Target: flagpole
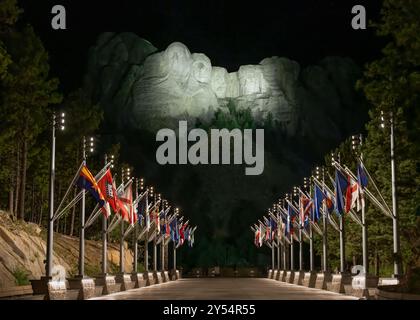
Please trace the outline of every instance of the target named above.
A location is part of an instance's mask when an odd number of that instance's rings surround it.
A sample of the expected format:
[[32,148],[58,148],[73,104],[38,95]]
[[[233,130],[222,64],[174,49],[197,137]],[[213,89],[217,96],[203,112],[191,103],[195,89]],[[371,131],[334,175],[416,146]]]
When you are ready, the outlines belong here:
[[274,270],[275,266],[275,252],[274,243],[272,243],[271,252],[272,250],[272,260],[271,258],[272,262],[271,264],[272,266],[272,270]]
[[[365,207],[364,198],[363,198],[361,206],[362,206],[361,220],[362,228],[362,258],[364,270],[366,276],[369,272],[368,249],[368,238],[366,220],[365,211]],[[356,149],[362,145],[362,136],[361,134],[358,136],[352,136],[352,147],[353,149],[356,153],[356,157],[357,159],[357,154]],[[360,163],[357,165],[361,165],[361,164],[363,160],[363,155],[364,154],[360,153]],[[358,181],[358,186],[359,188],[363,188],[361,181]],[[361,191],[359,190],[359,197]]]
[[[323,201],[323,237],[322,241],[323,253],[323,272],[327,272],[328,270],[328,253],[327,236],[328,230],[327,223],[328,225],[327,218],[327,214],[326,208],[325,201]],[[322,167],[322,175],[323,191],[325,195],[325,186],[324,188],[325,182],[325,169],[326,168]]]
[[[133,263],[133,273],[136,274],[138,269],[138,222],[137,220],[135,227],[135,229],[133,235],[133,248],[134,252]],[[139,195],[138,192],[138,178],[136,178],[135,185],[135,193],[136,199],[137,199]],[[138,203],[137,205],[137,211],[138,209]],[[136,214],[138,213],[133,213]]]
[[[281,251],[280,246],[280,240],[278,234],[277,235],[277,270],[281,270],[281,258],[280,249]],[[276,232],[277,234],[277,229]]]
[[49,209],[48,232],[47,244],[46,261],[46,277],[50,279],[52,275],[53,255],[53,239],[54,207],[54,193],[55,171],[55,155],[56,139],[55,135],[56,117],[55,113],[53,113],[52,120],[52,142],[51,153],[50,176],[50,190]]
[[345,270],[345,231],[344,218],[344,214],[341,214],[339,219],[340,229],[340,271],[342,274]]
[[300,226],[299,231],[299,271],[303,271],[303,252],[302,235],[302,226]]
[[[124,274],[125,270],[124,261],[124,219],[121,215],[120,230],[120,257],[119,262],[120,266],[119,270],[121,274]],[[124,170],[122,167],[121,172],[121,177],[122,183],[124,186]]]
[[173,240],[173,267],[175,274],[176,272],[177,267],[176,264],[176,244]]
[[154,237],[153,242],[153,271],[156,272],[157,270],[157,250],[156,237]]
[[283,253],[282,251],[283,255],[283,270],[287,270],[287,248],[285,235],[284,234],[283,241]]
[[294,235],[290,234],[291,241],[290,246],[291,250],[290,251],[290,271],[294,271],[294,241],[293,236]]
[[[313,237],[313,230],[311,220],[309,223],[309,243],[310,249],[309,247],[310,255],[310,272],[314,271],[314,256]],[[312,185],[311,183],[309,187],[310,189],[310,195],[312,198]],[[313,203],[313,206],[312,209],[314,213],[315,208],[314,209],[315,203]],[[315,213],[312,216],[311,218],[313,218]]]
[[[84,276],[84,261],[85,245],[84,241],[85,235],[85,189],[83,186],[82,190],[81,209],[80,225],[79,246],[79,277],[83,278]],[[86,165],[86,138],[87,137],[83,136],[82,147],[83,164]]]
[[[105,277],[107,273],[107,218],[104,214],[102,217],[102,273]],[[106,153],[105,155],[105,166],[106,166],[108,161],[108,157]]]
[[399,227],[399,219],[397,207],[396,182],[395,156],[395,152],[394,121],[393,114],[391,111],[390,116],[390,135],[391,169],[391,178],[392,194],[393,230],[393,245],[394,267],[394,277],[397,278],[401,277],[402,273],[401,268],[400,246]]
[[164,267],[165,262],[164,245],[164,235],[161,243],[161,271],[164,272],[165,270],[165,265]]
[[310,246],[310,270],[311,272],[314,271],[314,256],[313,239],[313,231],[311,223],[309,226],[310,230],[310,240],[309,238]]
[[144,252],[144,257],[145,271],[147,272],[149,271],[148,254],[148,232],[147,230],[145,235]]
[[[156,213],[156,209],[154,207],[153,211],[154,210],[153,218],[155,222],[155,231],[154,229],[155,235],[153,241],[153,272],[156,272],[157,270],[157,252],[156,237],[157,227],[156,220],[154,214]],[[156,207],[157,201],[156,192],[155,194],[154,192],[154,203]]]

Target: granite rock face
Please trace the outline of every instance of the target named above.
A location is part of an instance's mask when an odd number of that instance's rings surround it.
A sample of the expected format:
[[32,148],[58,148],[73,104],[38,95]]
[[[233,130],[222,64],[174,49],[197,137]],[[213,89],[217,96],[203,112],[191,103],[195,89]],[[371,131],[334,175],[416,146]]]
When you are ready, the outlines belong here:
[[[38,225],[31,223],[13,221],[7,213],[0,210],[0,288],[5,288],[15,286],[16,276],[17,271],[26,273],[29,279],[38,279],[44,275],[45,267],[44,263],[46,248],[45,240]],[[54,266],[59,265],[65,268],[67,276],[74,276],[77,272],[79,241],[78,237],[72,237],[58,233],[54,233]],[[89,276],[94,276],[100,273],[102,245],[101,241],[86,240],[86,264],[85,269]],[[119,266],[119,248],[118,244],[108,243],[108,266]],[[128,249],[128,244],[125,243],[126,254],[125,259],[126,272],[131,272],[133,257],[132,251]]]
[[[100,36],[95,46],[91,48],[85,86],[95,101],[103,106],[107,120],[121,128],[127,126],[134,129],[143,129],[154,131],[164,127],[176,127],[179,119],[187,119],[192,126],[197,119],[205,123],[211,120],[216,110],[223,109],[231,99],[239,109],[249,109],[257,123],[264,123],[269,117],[290,136],[296,135],[300,124],[304,122],[307,114],[328,112],[330,118],[339,117],[346,108],[354,102],[355,65],[350,60],[342,58],[329,58],[314,66],[310,66],[303,69],[295,61],[277,56],[263,59],[258,65],[243,65],[235,72],[228,72],[224,67],[212,66],[210,59],[204,53],[192,53],[184,44],[177,42],[171,44],[164,50],[159,52],[149,42],[130,33],[115,34],[106,33]],[[337,124],[326,121],[325,125],[331,125],[333,131]]]

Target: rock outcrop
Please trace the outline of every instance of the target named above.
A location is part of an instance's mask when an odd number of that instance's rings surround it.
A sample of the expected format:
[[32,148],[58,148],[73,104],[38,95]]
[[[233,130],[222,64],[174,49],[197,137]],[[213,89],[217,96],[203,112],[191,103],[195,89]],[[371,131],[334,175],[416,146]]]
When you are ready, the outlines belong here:
[[192,53],[184,44],[177,42],[171,43],[164,51],[159,51],[147,41],[129,33],[106,33],[100,36],[95,46],[90,50],[88,68],[85,84],[93,99],[104,107],[107,120],[121,128],[128,126],[135,129],[143,129],[154,131],[163,127],[176,127],[179,119],[187,119],[193,126],[196,119],[205,123],[211,120],[215,111],[224,108],[231,99],[239,109],[249,109],[257,123],[262,123],[269,118],[273,120],[290,135],[296,134],[306,105],[314,104],[319,112],[324,111],[323,103],[327,104],[332,115],[340,114],[345,103],[342,99],[354,99],[354,73],[358,68],[348,59],[336,58],[323,61],[320,65],[302,69],[297,62],[286,58],[276,57],[265,58],[257,65],[242,65],[237,72],[228,72],[225,68],[212,65],[210,59],[204,53]]
[[[0,211],[0,287],[10,287],[16,285],[16,278],[17,274],[26,274],[29,279],[38,279],[45,273],[45,267],[44,263],[46,248],[45,240],[43,236],[44,232],[35,224],[16,221],[12,221],[7,213]],[[67,276],[75,275],[77,272],[77,266],[79,246],[78,238],[55,233],[54,250],[54,265],[61,265],[65,268]],[[88,275],[93,276],[100,274],[101,256],[101,242],[89,240],[87,240],[85,249],[86,251],[86,263],[85,268]],[[108,261],[110,266],[117,266],[119,263],[119,245],[115,244],[109,244],[108,249]],[[133,260],[133,256],[131,251],[129,251],[126,244],[125,266],[127,272],[131,272],[131,268]]]

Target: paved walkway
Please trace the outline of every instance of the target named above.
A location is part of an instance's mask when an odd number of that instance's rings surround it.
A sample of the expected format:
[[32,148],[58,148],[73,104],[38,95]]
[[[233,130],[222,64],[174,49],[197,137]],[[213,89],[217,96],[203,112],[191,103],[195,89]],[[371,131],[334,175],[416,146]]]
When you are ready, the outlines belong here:
[[260,299],[273,300],[355,300],[355,297],[347,296],[323,290],[308,288],[264,278],[200,278],[194,279],[188,278],[143,288],[130,290],[96,298],[93,300],[226,300],[230,299],[237,300],[256,300]]

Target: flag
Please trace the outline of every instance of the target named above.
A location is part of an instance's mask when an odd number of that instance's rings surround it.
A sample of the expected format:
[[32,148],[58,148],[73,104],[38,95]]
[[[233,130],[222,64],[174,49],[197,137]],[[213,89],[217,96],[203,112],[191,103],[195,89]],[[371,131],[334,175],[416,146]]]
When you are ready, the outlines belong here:
[[348,186],[348,181],[346,177],[338,170],[336,170],[335,177],[334,189],[335,193],[335,210],[338,215],[342,215],[345,211],[346,207],[345,208],[344,196],[346,195]]
[[190,240],[190,229],[188,226],[185,231],[185,239],[187,242],[188,244]]
[[190,233],[189,238],[189,242],[188,244],[190,248],[192,248],[194,244],[194,236],[195,228],[193,228]]
[[271,229],[269,224],[265,226],[265,237],[266,241],[271,242],[272,238],[271,240]]
[[314,188],[314,192],[313,201],[314,207],[312,211],[312,218],[311,218],[314,223],[317,223],[319,220],[321,216],[320,208],[323,202],[326,198],[325,194],[322,191],[319,186],[315,183]]
[[359,193],[361,205],[362,209],[363,208],[365,207],[364,188],[366,188],[368,184],[368,178],[363,163],[360,161],[357,168],[357,177],[359,188]]
[[263,236],[262,229],[262,225],[260,222],[259,235],[258,241],[258,245],[261,249],[263,243],[263,239],[264,241]]
[[325,191],[325,197],[324,201],[326,206],[327,212],[329,214],[331,214],[334,210],[334,205],[333,198],[334,200],[334,195],[333,195],[326,190]]
[[357,206],[357,211],[361,210],[360,209],[360,205],[359,188],[358,182],[348,175],[347,177],[348,181],[348,186],[346,190],[346,198],[345,205],[346,213],[347,213],[356,206]]
[[168,222],[166,222],[165,225],[165,236],[168,237],[170,236],[170,227]]
[[153,216],[153,218],[155,222],[157,233],[160,233],[160,216],[159,207],[158,204],[155,208]]
[[278,228],[277,226],[277,222],[271,217],[270,216],[270,221],[271,237],[273,241],[275,238],[276,233]]
[[298,214],[294,208],[288,203],[287,217],[286,230],[286,234],[293,234],[294,232],[294,228],[293,223],[295,220],[295,219]]
[[179,227],[178,223],[177,221],[175,232],[175,237],[177,245],[180,241],[180,225]]
[[256,247],[259,247],[260,235],[260,228],[256,228],[254,238],[254,243]]
[[185,240],[185,229],[187,225],[185,224],[187,223],[183,224],[179,230],[179,241],[182,246]]
[[286,235],[287,233],[287,216],[281,215],[281,228],[283,232],[283,235]]
[[110,208],[112,208],[114,212],[118,212],[117,199],[117,193],[115,187],[115,186],[111,173],[110,169],[108,169],[105,174],[98,182],[98,186],[104,196],[106,203],[101,209],[107,219],[111,215],[111,211]]
[[132,183],[129,183],[129,184],[121,194],[119,197],[119,199],[121,206],[121,214],[123,219],[133,225],[137,220],[137,217],[134,213],[133,203],[132,190]]
[[170,233],[171,239],[175,244],[178,241],[176,235],[177,237],[177,228],[178,230],[177,224],[177,220],[175,217],[170,224]]
[[149,196],[147,193],[146,198],[146,203],[145,216],[145,220],[146,230],[149,231],[150,227],[150,216],[148,200],[149,200]]
[[79,173],[79,177],[77,181],[76,180],[76,185],[83,189],[87,190],[94,198],[98,204],[101,209],[105,204],[106,200],[99,187],[97,182],[91,173],[85,165],[83,165]]
[[146,190],[146,194],[142,195],[142,197],[138,203],[137,206],[137,215],[138,221],[139,223],[146,222],[147,209],[148,203],[147,199],[148,197],[147,191]]
[[302,194],[300,197],[300,214],[301,224],[302,226],[306,226],[308,223],[308,219],[310,215],[312,207],[313,207],[313,202],[309,198]]

